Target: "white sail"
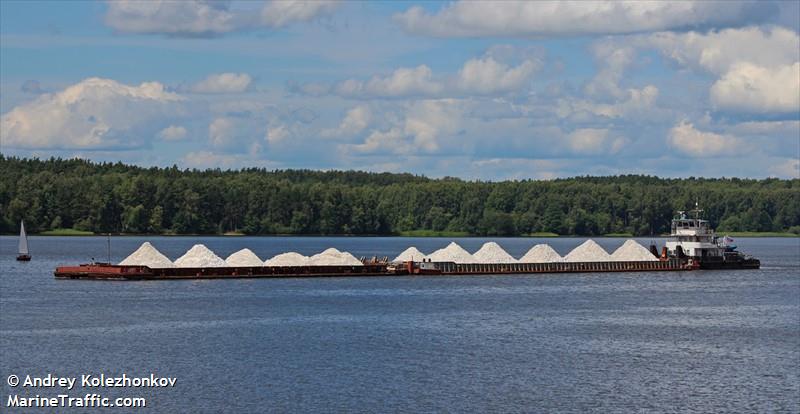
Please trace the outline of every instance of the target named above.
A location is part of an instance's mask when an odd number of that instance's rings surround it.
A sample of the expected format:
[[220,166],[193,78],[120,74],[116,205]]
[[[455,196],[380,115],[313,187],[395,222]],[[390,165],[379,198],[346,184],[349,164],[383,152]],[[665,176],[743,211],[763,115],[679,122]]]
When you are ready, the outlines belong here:
[[20,235],[19,242],[19,254],[21,255],[25,255],[29,254],[27,237],[24,226],[24,222],[21,221]]

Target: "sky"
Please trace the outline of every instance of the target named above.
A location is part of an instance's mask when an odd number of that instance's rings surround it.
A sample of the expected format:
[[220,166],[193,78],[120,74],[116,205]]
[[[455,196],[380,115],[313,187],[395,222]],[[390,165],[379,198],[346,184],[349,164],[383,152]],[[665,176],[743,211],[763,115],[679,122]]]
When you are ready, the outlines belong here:
[[5,156],[82,158],[154,166],[236,169],[250,167],[388,171],[477,180],[542,179],[588,175],[646,174],[667,177],[800,177],[800,2],[794,1],[577,1],[348,2],[344,1],[3,1],[0,7],[0,150]]

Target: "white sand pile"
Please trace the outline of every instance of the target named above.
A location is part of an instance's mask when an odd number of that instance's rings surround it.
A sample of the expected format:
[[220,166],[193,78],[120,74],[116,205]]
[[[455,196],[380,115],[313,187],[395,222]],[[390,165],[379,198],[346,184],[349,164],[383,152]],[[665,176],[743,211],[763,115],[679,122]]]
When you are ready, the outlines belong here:
[[205,246],[201,244],[195,245],[182,256],[175,261],[175,266],[180,267],[225,267],[227,266],[226,262]]
[[438,250],[429,255],[427,258],[434,262],[444,262],[467,263],[477,263],[474,257],[460,246],[454,242],[451,242],[447,247]]
[[396,257],[392,262],[402,262],[413,261],[420,262],[427,257],[415,247],[412,246],[405,250]]
[[341,252],[334,248],[329,248],[322,252],[312,256],[309,259],[309,264],[317,266],[359,266],[364,264],[357,258],[347,252]]
[[263,266],[263,261],[255,254],[249,249],[245,248],[234,253],[229,256],[225,261],[227,266],[236,267],[258,267]]
[[342,252],[340,256],[340,258],[341,262],[345,265],[354,266],[362,266],[363,264],[360,260],[348,252]]
[[483,244],[479,250],[473,254],[475,260],[480,263],[517,263],[516,259],[505,251],[501,246],[494,242],[488,242]]
[[519,259],[519,263],[546,263],[559,262],[563,260],[561,256],[550,246],[547,244],[539,244],[532,247],[523,257]]
[[279,254],[264,262],[264,266],[273,266],[277,267],[282,266],[304,266],[309,264],[309,259],[308,257],[295,252],[289,252],[285,253]]
[[176,266],[172,261],[160,252],[149,242],[144,242],[138,249],[119,263],[119,265],[130,265],[147,266],[151,268],[172,268]]
[[564,261],[569,262],[598,262],[611,261],[611,256],[600,246],[597,243],[590,239],[577,247],[564,257]]
[[628,240],[611,255],[611,260],[616,261],[658,261],[659,259],[655,256],[645,247],[634,240]]

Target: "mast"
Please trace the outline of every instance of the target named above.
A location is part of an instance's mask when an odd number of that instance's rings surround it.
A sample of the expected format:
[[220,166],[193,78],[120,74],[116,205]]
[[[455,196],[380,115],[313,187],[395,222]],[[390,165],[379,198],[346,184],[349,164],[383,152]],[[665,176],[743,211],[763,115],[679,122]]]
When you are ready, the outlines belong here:
[[29,254],[28,246],[27,237],[24,226],[24,221],[21,221],[20,233],[18,250],[20,255],[25,255]]

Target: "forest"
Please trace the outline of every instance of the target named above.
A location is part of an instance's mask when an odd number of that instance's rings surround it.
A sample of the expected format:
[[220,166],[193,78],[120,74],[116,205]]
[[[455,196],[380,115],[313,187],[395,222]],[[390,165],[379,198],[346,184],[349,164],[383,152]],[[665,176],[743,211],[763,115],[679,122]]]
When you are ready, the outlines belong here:
[[450,177],[435,179],[410,174],[374,173],[351,171],[274,170],[244,168],[239,170],[159,168],[147,168],[117,163],[96,163],[79,159],[34,159],[0,156],[0,233],[16,233],[23,218],[30,233],[59,229],[121,234],[240,234],[357,235],[441,234],[514,236],[547,233],[588,236],[612,234],[648,235],[669,233],[669,222],[677,210],[691,209],[697,201],[717,231],[770,231],[800,233],[800,179],[681,178],[677,179],[638,175],[563,178],[551,180],[469,181]]

